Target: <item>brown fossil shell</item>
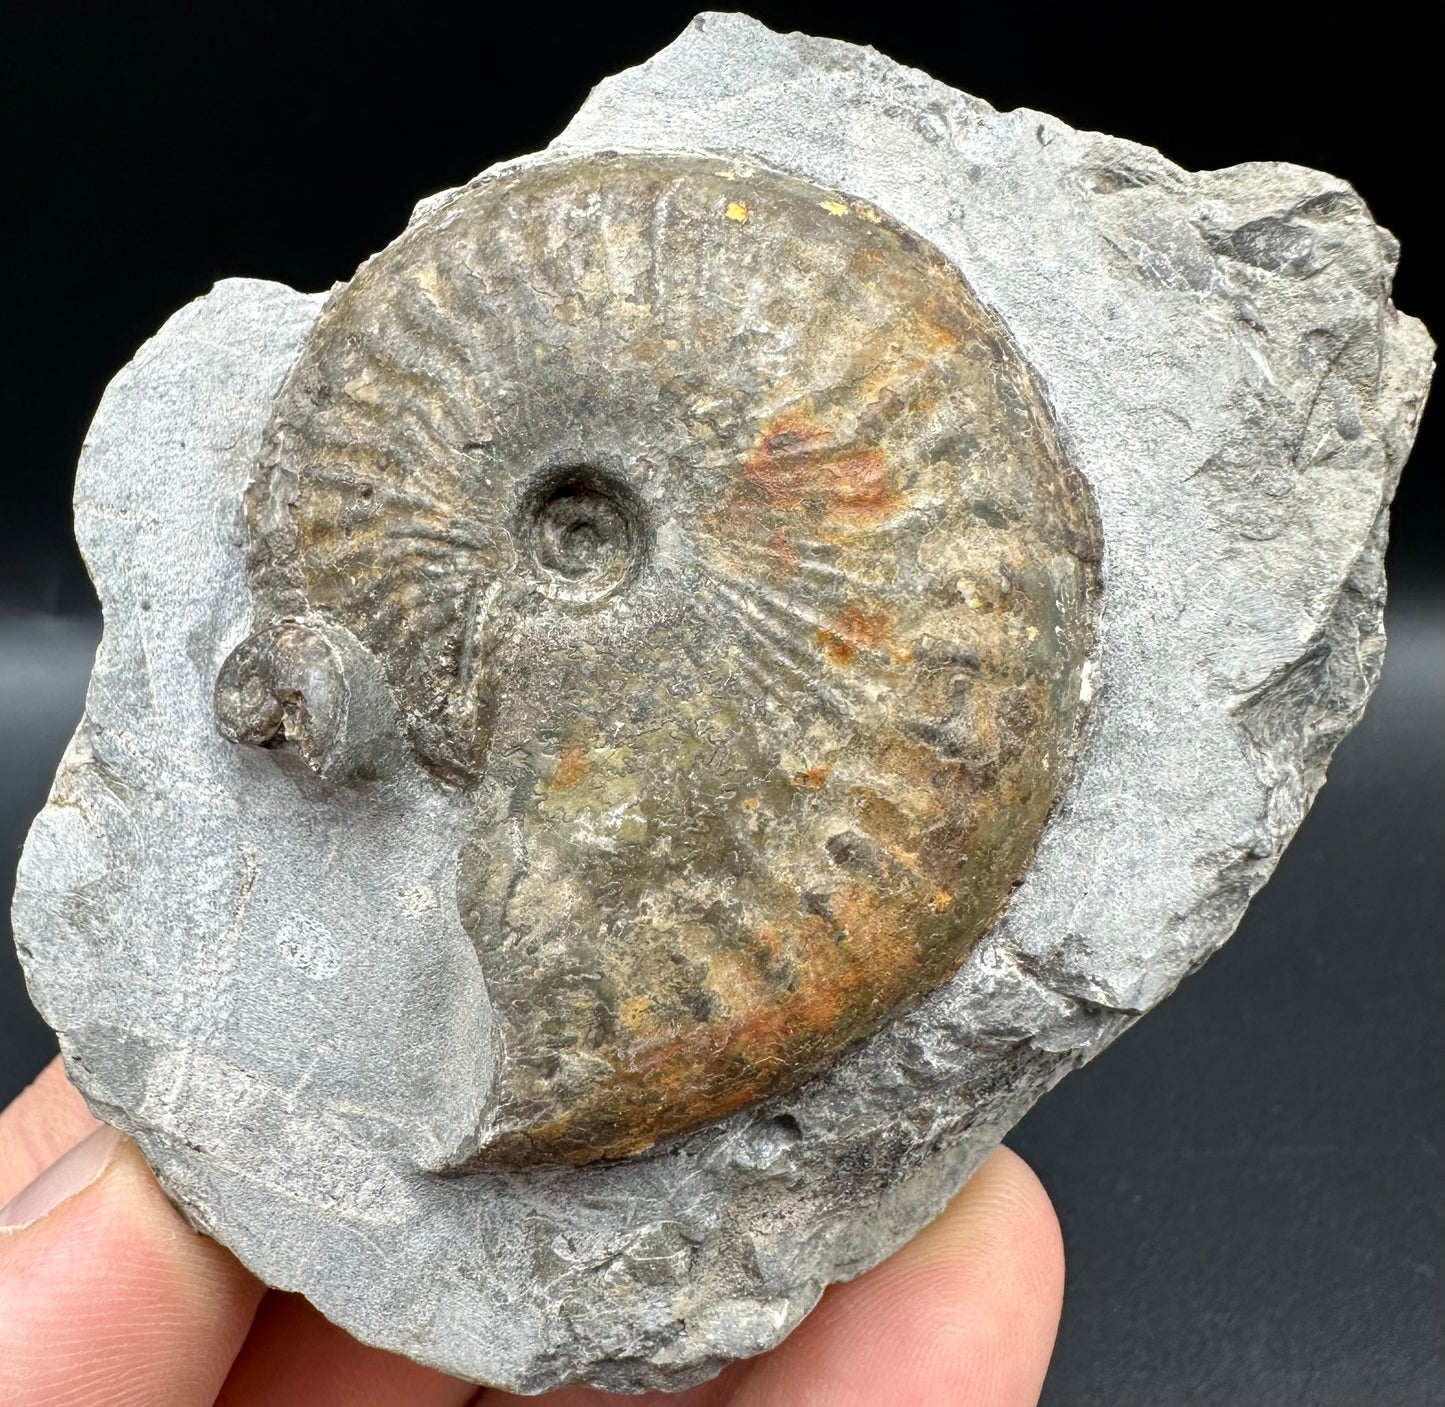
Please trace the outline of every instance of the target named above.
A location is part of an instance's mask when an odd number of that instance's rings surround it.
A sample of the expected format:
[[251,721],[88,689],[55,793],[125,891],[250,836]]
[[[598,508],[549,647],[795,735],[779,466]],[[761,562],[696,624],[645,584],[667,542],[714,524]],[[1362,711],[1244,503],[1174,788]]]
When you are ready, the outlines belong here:
[[865,203],[785,175],[703,156],[617,155],[555,161],[481,180],[414,225],[330,301],[279,399],[249,506],[262,630],[339,627],[380,663],[409,743],[440,785],[466,789],[475,817],[456,892],[498,1015],[500,1070],[479,1163],[625,1157],[668,1135],[795,1085],[955,971],[1023,876],[1072,762],[1097,593],[1098,526],[1086,484],[1064,461],[1036,384],[1003,330],[940,253]]

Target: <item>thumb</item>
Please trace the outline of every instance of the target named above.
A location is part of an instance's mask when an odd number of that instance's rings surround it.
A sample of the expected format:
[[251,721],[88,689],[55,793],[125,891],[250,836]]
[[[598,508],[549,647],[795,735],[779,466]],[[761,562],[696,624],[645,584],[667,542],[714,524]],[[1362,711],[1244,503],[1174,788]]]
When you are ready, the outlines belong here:
[[53,1163],[0,1210],[0,1402],[11,1407],[199,1407],[212,1402],[247,1331],[262,1289],[225,1249],[192,1231],[166,1200],[134,1145],[113,1128],[101,1126]]

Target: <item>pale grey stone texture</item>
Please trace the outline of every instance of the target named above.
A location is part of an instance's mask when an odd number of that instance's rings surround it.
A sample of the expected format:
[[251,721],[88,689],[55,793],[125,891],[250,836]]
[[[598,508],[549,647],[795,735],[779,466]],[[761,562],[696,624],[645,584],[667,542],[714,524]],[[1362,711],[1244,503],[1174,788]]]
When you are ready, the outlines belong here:
[[1385,513],[1426,393],[1433,349],[1423,328],[1388,302],[1396,246],[1343,181],[1280,163],[1190,174],[1153,151],[1024,110],[1004,114],[869,50],[768,30],[741,15],[706,15],[651,62],[602,83],[550,152],[523,161],[620,148],[749,157],[875,203],[940,247],[997,313],[1040,375],[1071,455],[1098,497],[1106,543],[1104,605],[1090,719],[1075,782],[1009,912],[953,981],[796,1094],[743,1112],[622,1165],[439,1178],[433,1171],[467,1148],[488,1091],[492,1042],[484,979],[452,900],[463,810],[413,766],[362,798],[220,740],[210,709],[215,674],[250,622],[241,503],[273,396],[324,300],[261,282],[230,280],[174,317],[109,387],[81,457],[77,529],[107,620],[83,722],[25,849],[14,922],[36,1003],[58,1032],[73,1076],[99,1113],[135,1136],[176,1204],[272,1284],[300,1291],[360,1338],[470,1378],[532,1392],[578,1378],[619,1390],[683,1386],[779,1341],[831,1281],[862,1272],[922,1226],[1039,1095],[1112,1039],[1223,944],[1304,814],[1334,746],[1358,717],[1381,667]]

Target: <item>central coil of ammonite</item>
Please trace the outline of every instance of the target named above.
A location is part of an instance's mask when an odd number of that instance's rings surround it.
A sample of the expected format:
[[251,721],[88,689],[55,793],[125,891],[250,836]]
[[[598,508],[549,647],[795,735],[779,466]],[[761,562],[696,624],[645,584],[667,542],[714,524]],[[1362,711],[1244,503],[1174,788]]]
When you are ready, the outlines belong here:
[[249,505],[258,633],[231,657],[217,691],[223,731],[241,741],[297,749],[324,775],[363,731],[359,680],[371,667],[400,731],[439,787],[463,789],[472,819],[456,892],[498,1018],[498,1073],[477,1164],[615,1158],[799,1083],[955,971],[1023,878],[1074,756],[1097,597],[1098,523],[1086,485],[1063,460],[1041,395],[1006,333],[939,252],[866,203],[789,176],[709,156],[614,155],[554,160],[481,179],[414,224],[329,301],[278,401]]

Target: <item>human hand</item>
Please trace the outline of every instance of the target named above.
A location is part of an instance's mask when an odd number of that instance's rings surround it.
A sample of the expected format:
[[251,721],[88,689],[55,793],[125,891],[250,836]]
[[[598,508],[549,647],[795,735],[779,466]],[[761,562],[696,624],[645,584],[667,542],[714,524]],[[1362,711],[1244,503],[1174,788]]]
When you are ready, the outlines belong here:
[[91,1117],[57,1060],[0,1116],[0,1407],[407,1407],[849,1407],[1028,1407],[1036,1402],[1054,1340],[1062,1293],[1062,1252],[1058,1224],[1046,1194],[1026,1165],[1006,1148],[995,1152],[935,1223],[867,1275],[828,1290],[816,1310],[777,1350],[728,1368],[717,1380],[682,1393],[620,1396],[574,1386],[531,1399],[474,1386],[357,1342],[296,1296],[267,1290],[220,1244],[192,1232],[163,1196],[133,1143]]

